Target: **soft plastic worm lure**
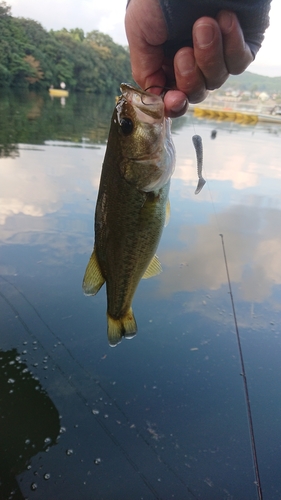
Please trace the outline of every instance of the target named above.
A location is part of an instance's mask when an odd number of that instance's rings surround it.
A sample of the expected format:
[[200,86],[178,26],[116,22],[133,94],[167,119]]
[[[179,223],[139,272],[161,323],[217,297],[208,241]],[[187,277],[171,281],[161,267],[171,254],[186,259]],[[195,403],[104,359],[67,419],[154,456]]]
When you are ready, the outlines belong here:
[[203,177],[202,175],[203,159],[203,149],[202,140],[201,136],[195,134],[192,138],[193,143],[195,148],[197,160],[197,161],[198,184],[194,194],[199,194],[206,182]]

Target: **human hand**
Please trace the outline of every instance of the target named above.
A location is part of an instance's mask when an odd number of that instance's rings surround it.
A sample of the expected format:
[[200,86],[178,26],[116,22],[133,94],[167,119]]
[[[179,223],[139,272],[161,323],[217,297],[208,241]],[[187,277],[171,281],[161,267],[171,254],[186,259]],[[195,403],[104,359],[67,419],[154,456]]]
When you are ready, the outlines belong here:
[[[164,45],[168,38],[167,28],[160,5],[157,0],[143,0],[139,1],[131,0],[126,11],[125,24],[130,51],[133,79],[144,89],[152,86],[170,87],[176,90],[166,92],[164,99],[165,105],[165,112],[167,116],[176,117],[183,115],[188,107],[188,102],[195,103],[204,100],[210,90],[218,88],[224,83],[230,74],[241,74],[253,60],[253,56],[249,46],[245,43],[243,33],[236,15],[228,11],[220,11],[216,18],[202,17],[194,23],[192,33],[193,47],[183,47],[178,50],[173,59],[166,59],[164,49]],[[156,88],[151,88],[151,92],[157,92]]]

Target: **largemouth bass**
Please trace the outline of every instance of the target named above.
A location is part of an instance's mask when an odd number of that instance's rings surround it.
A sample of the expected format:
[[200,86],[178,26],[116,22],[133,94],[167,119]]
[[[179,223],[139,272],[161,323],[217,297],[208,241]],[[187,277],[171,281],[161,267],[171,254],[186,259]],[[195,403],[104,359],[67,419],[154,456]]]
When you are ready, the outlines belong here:
[[141,277],[147,278],[161,272],[161,265],[155,254],[169,210],[168,196],[170,180],[175,164],[175,152],[170,129],[170,119],[164,117],[164,104],[161,97],[132,87],[126,84],[121,84],[121,93],[113,113],[106,152],[103,164],[95,214],[95,240],[94,249],[85,272],[83,283],[83,289],[86,295],[95,295],[105,282],[107,291],[107,307],[108,339],[111,346],[117,345],[123,337],[130,338],[136,334],[137,327],[132,308],[132,300]]

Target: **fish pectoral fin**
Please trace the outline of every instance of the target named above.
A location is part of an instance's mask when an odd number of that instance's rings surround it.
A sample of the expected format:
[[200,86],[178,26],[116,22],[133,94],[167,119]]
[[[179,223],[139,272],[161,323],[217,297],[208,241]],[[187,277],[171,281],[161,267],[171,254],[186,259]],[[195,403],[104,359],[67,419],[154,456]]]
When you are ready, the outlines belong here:
[[206,182],[203,178],[202,176],[201,178],[199,178],[196,190],[195,189],[195,194],[199,194]]
[[141,279],[147,279],[151,277],[155,276],[161,273],[162,271],[162,267],[158,257],[155,254]]
[[132,308],[130,308],[124,316],[120,318],[116,319],[112,318],[107,312],[108,330],[108,339],[110,347],[115,347],[119,343],[120,343],[123,337],[130,339],[134,337],[137,331],[137,327]]
[[94,248],[85,272],[82,286],[83,290],[86,295],[95,295],[99,290],[105,281],[104,277],[103,277],[97,260],[96,253]]
[[166,208],[165,221],[164,226],[165,228],[168,224],[170,219],[171,208],[170,207],[170,203],[169,199],[167,201]]

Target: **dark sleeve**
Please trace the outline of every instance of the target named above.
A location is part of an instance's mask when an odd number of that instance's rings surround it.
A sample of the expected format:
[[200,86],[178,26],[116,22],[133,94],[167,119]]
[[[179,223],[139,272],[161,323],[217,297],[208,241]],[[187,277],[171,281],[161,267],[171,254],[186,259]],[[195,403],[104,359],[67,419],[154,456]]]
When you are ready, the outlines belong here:
[[269,13],[271,0],[159,0],[168,29],[169,40],[166,44],[166,49],[167,55],[173,55],[179,48],[187,45],[192,47],[192,28],[195,21],[202,16],[209,16],[215,18],[219,11],[223,9],[235,12],[238,18],[244,34],[245,41],[249,46],[254,56],[255,56],[261,46],[264,37],[264,33],[269,24]]

